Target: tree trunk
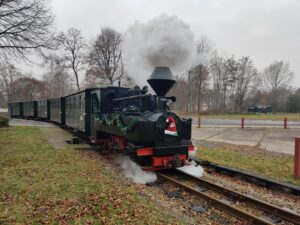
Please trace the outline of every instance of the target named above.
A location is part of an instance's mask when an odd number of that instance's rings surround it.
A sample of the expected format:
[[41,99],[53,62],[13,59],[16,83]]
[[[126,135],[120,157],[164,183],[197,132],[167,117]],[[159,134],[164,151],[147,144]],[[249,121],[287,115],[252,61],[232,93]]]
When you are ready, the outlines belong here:
[[201,100],[202,94],[202,81],[200,77],[199,80],[198,93],[198,97],[197,101],[198,99],[197,104],[197,113],[199,114],[201,110],[201,106],[202,100],[201,102],[202,98]]
[[72,68],[73,70],[76,78],[76,82],[77,90],[80,91],[79,81],[78,76],[78,74],[75,68],[75,66],[73,63]]
[[188,116],[189,114],[189,107],[190,93],[190,85],[191,87],[190,80],[190,72],[188,72],[188,80],[187,84],[186,99],[186,112]]
[[80,91],[79,80],[78,79],[78,75],[76,73],[75,77],[76,75],[76,80],[77,90]]

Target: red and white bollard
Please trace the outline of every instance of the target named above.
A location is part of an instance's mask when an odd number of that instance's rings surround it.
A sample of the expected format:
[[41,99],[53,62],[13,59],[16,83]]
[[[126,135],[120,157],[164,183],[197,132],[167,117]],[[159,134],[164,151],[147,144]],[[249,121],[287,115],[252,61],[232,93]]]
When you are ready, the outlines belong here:
[[300,137],[295,137],[295,147],[294,164],[294,177],[295,179],[299,179],[300,177]]
[[241,129],[244,129],[244,118],[242,116],[241,121]]
[[201,128],[201,117],[202,116],[198,115],[198,128]]
[[284,129],[287,129],[287,118],[284,118]]

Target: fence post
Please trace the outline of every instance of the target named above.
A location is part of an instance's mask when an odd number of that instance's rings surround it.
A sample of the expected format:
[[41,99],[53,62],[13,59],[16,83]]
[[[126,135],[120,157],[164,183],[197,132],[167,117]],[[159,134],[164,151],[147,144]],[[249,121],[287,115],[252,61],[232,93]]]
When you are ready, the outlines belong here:
[[198,118],[198,128],[201,128],[201,117],[199,113]]
[[299,179],[300,177],[300,137],[295,137],[295,146],[294,163],[294,177],[295,179]]
[[284,129],[287,129],[287,118],[284,118]]
[[244,117],[242,117],[241,120],[241,129],[244,129]]

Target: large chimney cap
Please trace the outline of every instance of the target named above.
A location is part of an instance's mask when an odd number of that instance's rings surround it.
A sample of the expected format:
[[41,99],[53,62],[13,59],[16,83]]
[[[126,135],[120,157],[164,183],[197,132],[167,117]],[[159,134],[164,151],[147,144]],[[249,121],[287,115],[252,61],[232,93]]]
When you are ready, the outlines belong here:
[[149,79],[147,80],[150,85],[158,96],[165,96],[167,93],[172,87],[176,82],[176,80],[169,67],[165,67],[159,66],[161,67],[155,67]]

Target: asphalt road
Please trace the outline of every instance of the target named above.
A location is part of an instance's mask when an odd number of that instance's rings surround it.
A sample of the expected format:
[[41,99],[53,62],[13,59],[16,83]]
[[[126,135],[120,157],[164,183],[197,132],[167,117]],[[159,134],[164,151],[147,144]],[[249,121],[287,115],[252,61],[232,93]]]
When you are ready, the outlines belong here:
[[[217,119],[205,118],[201,118],[201,125],[204,126],[220,126],[237,127],[241,126],[241,120],[233,119]],[[284,123],[282,119],[282,121],[264,120],[255,120],[245,119],[244,124],[245,127],[249,126],[252,127],[283,127]],[[300,122],[292,121],[288,121],[287,123],[288,127],[300,127]],[[198,122],[198,118],[193,118],[193,125],[197,126]]]

